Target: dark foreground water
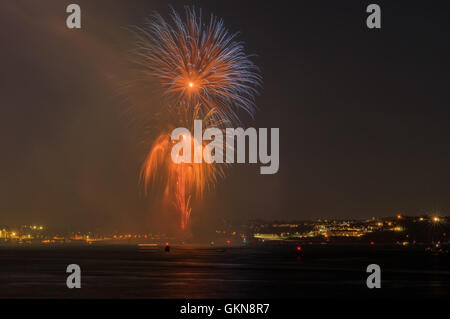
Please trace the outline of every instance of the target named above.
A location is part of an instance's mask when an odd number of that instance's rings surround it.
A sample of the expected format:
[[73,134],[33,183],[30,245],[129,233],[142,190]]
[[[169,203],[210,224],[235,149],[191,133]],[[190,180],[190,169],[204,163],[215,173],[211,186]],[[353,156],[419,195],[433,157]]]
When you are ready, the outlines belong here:
[[[294,245],[284,244],[256,247],[217,248],[205,247],[172,247],[171,253],[164,253],[161,248],[140,249],[136,246],[26,248],[0,247],[0,298],[290,298],[446,298],[450,297],[450,259],[448,255],[434,256],[424,251],[424,247],[402,247],[396,246],[372,247],[353,245],[303,245],[302,257],[297,257]],[[82,289],[68,289],[66,285],[66,268],[68,264],[79,264],[82,270]],[[366,266],[373,263],[380,265],[382,272],[382,288],[370,290],[366,285]]]

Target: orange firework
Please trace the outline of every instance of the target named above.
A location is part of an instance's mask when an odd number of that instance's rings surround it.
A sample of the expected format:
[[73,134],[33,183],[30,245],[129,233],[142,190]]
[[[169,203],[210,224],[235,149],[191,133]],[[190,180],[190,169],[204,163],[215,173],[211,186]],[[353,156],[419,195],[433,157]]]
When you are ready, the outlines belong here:
[[[224,172],[222,167],[218,164],[196,163],[176,163],[172,160],[171,155],[172,147],[174,143],[170,138],[170,134],[166,133],[159,136],[155,141],[143,165],[141,174],[146,192],[148,191],[147,186],[150,182],[156,187],[160,186],[164,191],[164,199],[174,204],[181,214],[181,226],[183,230],[188,223],[191,210],[190,203],[193,196],[197,198],[202,198],[206,190],[212,188],[219,177],[223,176]],[[191,148],[193,149],[194,145],[192,136],[184,137],[191,141]],[[204,145],[202,145],[202,151],[203,154]]]
[[[164,188],[164,198],[174,204],[181,214],[181,227],[185,228],[188,223],[191,210],[191,201],[195,198],[202,198],[206,190],[212,188],[220,177],[224,176],[223,164],[211,163],[176,163],[172,161],[171,153],[174,142],[170,138],[171,128],[184,127],[192,130],[194,121],[198,119],[202,120],[204,130],[210,127],[223,128],[240,122],[237,110],[243,110],[253,117],[255,111],[254,98],[261,81],[256,67],[244,52],[243,44],[235,40],[237,34],[231,34],[224,28],[223,21],[212,15],[203,21],[201,11],[197,13],[194,9],[186,8],[186,20],[182,19],[179,14],[172,10],[171,21],[167,22],[157,13],[147,24],[145,28],[137,28],[137,62],[145,73],[158,82],[166,99],[166,110],[169,115],[169,120],[162,133],[156,139],[143,165],[141,176],[147,193],[148,183]],[[194,148],[193,136],[185,136]],[[202,153],[205,145],[200,145]]]

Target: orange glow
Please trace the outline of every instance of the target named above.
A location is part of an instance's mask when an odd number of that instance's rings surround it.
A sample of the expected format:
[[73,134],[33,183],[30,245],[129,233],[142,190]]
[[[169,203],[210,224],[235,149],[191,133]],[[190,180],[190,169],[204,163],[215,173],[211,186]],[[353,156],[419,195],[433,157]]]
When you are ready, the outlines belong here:
[[[191,201],[193,198],[202,199],[206,190],[213,187],[218,177],[222,175],[223,171],[215,164],[199,163],[193,163],[193,157],[190,163],[176,163],[171,159],[172,143],[170,138],[170,134],[161,134],[155,141],[143,165],[141,173],[141,177],[144,183],[144,189],[147,194],[149,185],[151,183],[164,191],[163,197],[165,201],[174,205],[181,215],[181,228],[185,229],[189,222],[191,211]],[[194,146],[194,140],[193,136],[183,136],[183,139],[191,141],[192,149]],[[198,145],[202,153],[205,145]],[[194,156],[194,152],[192,152],[192,157]]]

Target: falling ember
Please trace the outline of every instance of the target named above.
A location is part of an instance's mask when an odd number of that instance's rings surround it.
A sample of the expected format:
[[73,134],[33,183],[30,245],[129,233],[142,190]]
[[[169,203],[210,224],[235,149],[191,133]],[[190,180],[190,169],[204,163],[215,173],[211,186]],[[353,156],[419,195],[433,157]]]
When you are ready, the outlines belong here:
[[[146,193],[149,182],[164,190],[164,197],[167,202],[172,203],[180,214],[181,224],[181,228],[185,229],[189,223],[191,211],[191,201],[193,197],[200,199],[202,198],[206,190],[212,188],[218,178],[223,176],[223,172],[222,167],[217,164],[197,163],[175,163],[171,157],[172,143],[169,134],[163,134],[158,137],[154,143],[143,165],[141,175]],[[184,138],[191,141],[191,147],[194,148],[192,135]],[[202,153],[204,146],[200,145]]]
[[178,170],[176,186],[175,197],[176,198],[175,202],[175,206],[181,214],[181,228],[184,230],[188,223],[190,214],[191,213],[191,209],[190,205],[191,195],[187,194],[186,193],[185,175],[183,171],[185,166],[181,165],[178,165]]

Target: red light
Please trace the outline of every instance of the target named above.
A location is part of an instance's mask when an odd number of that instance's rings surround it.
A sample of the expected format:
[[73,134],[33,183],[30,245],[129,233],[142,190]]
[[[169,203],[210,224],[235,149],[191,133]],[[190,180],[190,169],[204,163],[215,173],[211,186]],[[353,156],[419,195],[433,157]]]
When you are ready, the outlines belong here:
[[296,247],[297,251],[301,251],[302,247],[301,249],[301,246],[298,246]]
[[169,246],[169,243],[167,242],[166,241],[165,246]]
[[230,240],[227,240],[226,243],[229,244],[230,244]]
[[371,241],[370,244],[372,246],[374,246],[375,242],[374,244],[374,241]]

